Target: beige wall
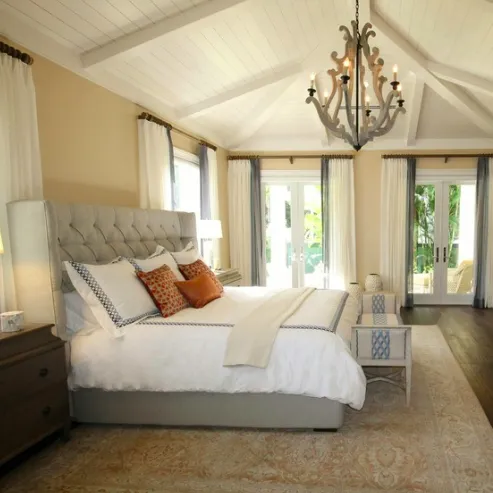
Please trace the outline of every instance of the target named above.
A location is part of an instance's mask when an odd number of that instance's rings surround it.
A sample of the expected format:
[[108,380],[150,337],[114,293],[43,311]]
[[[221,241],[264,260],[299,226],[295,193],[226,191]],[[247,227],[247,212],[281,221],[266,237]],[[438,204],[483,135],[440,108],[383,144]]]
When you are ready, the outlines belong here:
[[[132,206],[139,206],[137,115],[145,109],[40,56],[31,53],[34,58],[33,73],[36,93],[44,191],[46,199],[64,202],[75,202]],[[227,203],[227,151],[217,148],[221,217],[225,239],[221,241],[221,263],[225,266],[229,265],[229,253]],[[198,152],[198,142],[173,131],[173,141],[175,146],[193,153]],[[1,40],[24,51],[28,51],[21,47],[0,36]]]
[[[379,272],[380,268],[380,188],[382,155],[391,152],[373,151],[360,151],[354,157],[355,193],[355,211],[357,274],[357,280],[362,283],[369,272]],[[278,153],[282,155],[286,154],[286,159],[261,159],[262,169],[277,170],[291,170],[320,169],[320,159],[296,159],[296,153]],[[440,169],[452,169],[475,168],[477,159],[471,158],[454,158],[445,163],[443,159],[425,158],[417,160],[417,168]],[[426,154],[443,154],[451,151],[440,151],[426,151]],[[463,153],[472,154],[479,151],[457,151],[457,153]],[[253,155],[267,155],[273,153],[252,152]],[[303,155],[313,154],[317,156],[321,153],[302,152]],[[292,165],[289,161],[289,156],[294,156],[294,161]]]

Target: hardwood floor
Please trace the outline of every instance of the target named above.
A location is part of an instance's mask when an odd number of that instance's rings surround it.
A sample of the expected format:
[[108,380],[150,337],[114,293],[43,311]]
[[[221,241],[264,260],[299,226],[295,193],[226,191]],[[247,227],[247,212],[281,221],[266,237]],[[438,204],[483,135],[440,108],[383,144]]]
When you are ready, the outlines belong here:
[[481,310],[463,306],[419,306],[412,309],[402,309],[401,313],[404,323],[419,325],[438,325],[481,404],[490,422],[493,427],[493,310]]

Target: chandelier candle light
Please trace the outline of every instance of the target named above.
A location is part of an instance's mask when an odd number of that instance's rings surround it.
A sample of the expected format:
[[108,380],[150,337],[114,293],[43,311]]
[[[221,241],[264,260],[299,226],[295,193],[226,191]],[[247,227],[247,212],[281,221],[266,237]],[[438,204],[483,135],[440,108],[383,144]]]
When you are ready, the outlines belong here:
[[[370,48],[368,39],[377,36],[370,23],[366,23],[360,34],[359,27],[359,0],[356,0],[356,11],[355,20],[351,21],[352,32],[345,26],[340,26],[339,30],[343,32],[346,43],[344,56],[338,57],[337,51],[332,52],[331,57],[337,68],[326,71],[332,80],[332,90],[330,94],[326,91],[323,98],[315,97],[315,74],[311,73],[309,93],[306,103],[313,103],[323,124],[335,137],[340,138],[347,142],[357,151],[374,138],[387,134],[393,127],[398,115],[405,112],[403,105],[405,101],[402,97],[402,87],[398,79],[398,65],[393,65],[393,80],[389,83],[392,87],[385,99],[382,93],[383,87],[388,79],[379,73],[383,70],[384,61],[379,56],[379,51],[377,47]],[[368,67],[374,93],[378,103],[378,116],[373,116],[370,104],[369,84],[365,78],[366,72]],[[339,115],[344,97],[345,108],[348,128],[340,122]],[[398,106],[392,105],[395,99]],[[364,64],[365,58],[367,67]]]

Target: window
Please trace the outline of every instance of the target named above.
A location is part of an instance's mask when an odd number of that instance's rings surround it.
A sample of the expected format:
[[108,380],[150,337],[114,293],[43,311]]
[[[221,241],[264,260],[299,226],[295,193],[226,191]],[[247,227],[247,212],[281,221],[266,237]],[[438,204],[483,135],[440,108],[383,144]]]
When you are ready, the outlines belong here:
[[176,197],[177,210],[196,213],[197,219],[200,219],[200,177],[199,160],[197,156],[182,150],[174,148],[175,179],[176,185],[175,191]]

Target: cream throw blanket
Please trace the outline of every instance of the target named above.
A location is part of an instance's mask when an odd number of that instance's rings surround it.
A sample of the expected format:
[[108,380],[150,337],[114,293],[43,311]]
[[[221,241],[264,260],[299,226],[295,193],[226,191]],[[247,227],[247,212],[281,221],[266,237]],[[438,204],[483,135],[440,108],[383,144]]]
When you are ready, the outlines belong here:
[[280,326],[296,311],[315,288],[306,287],[286,289],[274,295],[263,303],[253,312],[249,314],[234,325],[228,338],[223,366],[230,366],[245,365],[262,368],[267,367],[275,340]]

